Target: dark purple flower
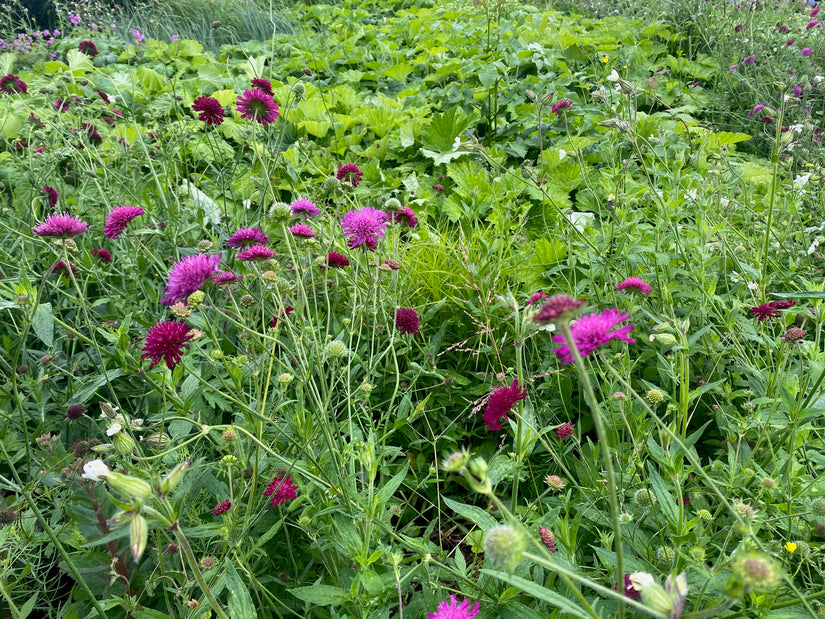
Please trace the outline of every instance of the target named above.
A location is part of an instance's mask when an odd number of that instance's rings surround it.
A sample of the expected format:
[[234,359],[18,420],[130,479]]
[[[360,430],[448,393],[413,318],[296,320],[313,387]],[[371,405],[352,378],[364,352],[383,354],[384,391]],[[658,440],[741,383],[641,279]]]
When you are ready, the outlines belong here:
[[636,277],[632,277],[626,279],[617,285],[617,291],[619,291],[627,289],[634,290],[646,295],[650,295],[652,291],[652,287],[641,279]]
[[256,121],[265,127],[276,120],[279,114],[279,107],[271,95],[258,88],[245,90],[242,96],[237,99],[237,109],[241,114],[242,118]]
[[[634,588],[630,578],[629,574],[625,573],[624,576],[624,581],[623,585],[625,597],[638,601],[642,600],[641,599],[641,593]],[[615,589],[619,590],[619,585],[616,585]]]
[[64,261],[60,260],[55,263],[51,268],[51,272],[57,274],[61,276],[67,276],[69,269],[73,275],[77,275],[77,269],[74,264],[69,263],[68,266]]
[[85,406],[82,404],[72,404],[67,407],[66,411],[66,415],[67,419],[72,420],[76,419],[82,416],[85,411]]
[[393,223],[405,223],[408,227],[413,228],[417,225],[418,221],[413,210],[407,206],[402,206],[401,209],[394,211],[391,215]]
[[94,57],[98,55],[98,51],[96,47],[95,43],[89,40],[82,40],[78,45],[78,50],[86,55],[90,57]]
[[469,600],[458,601],[454,595],[450,595],[450,600],[444,600],[440,602],[435,613],[427,613],[427,619],[471,619],[479,614],[480,603],[476,602],[471,608]]
[[240,279],[240,276],[236,276],[234,273],[221,271],[216,274],[212,279],[212,283],[218,285],[224,285],[236,282]]
[[279,314],[273,317],[269,324],[270,328],[276,328],[279,320],[283,319],[290,315],[295,309],[291,306],[287,305]]
[[[631,323],[614,331],[614,328],[631,318],[626,312],[619,312],[617,308],[611,308],[599,313],[594,313],[581,317],[570,325],[570,329],[573,340],[581,356],[585,357],[595,350],[607,344],[614,339],[619,339],[631,344],[636,342],[628,334],[634,327]],[[553,341],[563,345],[553,350],[564,366],[573,361],[573,355],[567,344],[563,335],[559,334],[553,337]]]
[[750,314],[756,317],[759,322],[765,321],[766,319],[770,321],[779,316],[779,310],[771,305],[769,304],[762,304],[750,309]]
[[103,91],[99,89],[96,89],[96,93],[100,96],[102,100],[104,100],[107,104],[111,102],[107,94]]
[[780,310],[788,309],[795,306],[795,300],[775,300],[777,301],[770,301],[769,305],[774,308]]
[[161,360],[165,361],[167,367],[171,370],[180,362],[184,348],[190,347],[186,342],[192,339],[189,327],[184,323],[173,321],[159,322],[148,330],[140,359],[151,358],[150,370]]
[[211,97],[205,96],[200,96],[194,100],[192,107],[194,111],[199,112],[199,120],[211,125],[219,125],[224,122],[225,114],[224,110],[219,101]]
[[812,48],[808,47],[806,47],[801,50],[801,55],[804,57],[809,57],[812,53]]
[[27,84],[17,76],[10,74],[0,77],[0,93],[7,94],[25,94],[27,91]]
[[103,261],[108,263],[112,263],[112,259],[111,254],[108,250],[100,248],[96,249],[92,249],[91,252],[94,256]]
[[531,296],[526,305],[532,305],[538,302],[549,298],[549,295],[548,295],[542,291],[538,291]]
[[519,386],[518,380],[514,380],[511,386],[498,388],[493,391],[488,400],[483,416],[483,420],[487,429],[493,431],[502,429],[501,423],[502,419],[506,420],[514,405],[520,400],[526,399],[526,393]]
[[274,257],[275,253],[264,245],[260,244],[255,244],[238,253],[237,259],[241,261],[251,261],[266,260]]
[[572,100],[563,99],[555,103],[551,108],[551,112],[559,117],[563,115],[572,108]]
[[288,500],[292,500],[296,498],[296,491],[298,488],[288,475],[282,478],[274,476],[273,480],[267,487],[263,494],[270,497],[271,504],[275,507],[286,502]]
[[751,55],[746,57],[742,60],[742,64],[746,65],[755,62],[756,58],[756,56],[755,55]]
[[379,237],[384,237],[387,218],[387,213],[371,207],[364,208],[345,213],[341,220],[343,235],[349,238],[348,244],[351,249],[364,245],[370,251],[375,251]]
[[585,305],[585,301],[576,299],[567,295],[555,295],[547,299],[533,319],[535,322],[542,323],[554,322],[561,319],[566,319],[574,316],[578,309]]
[[293,215],[298,216],[302,216],[305,218],[313,218],[319,214],[320,210],[314,203],[309,200],[303,199],[298,199],[289,206]]
[[242,228],[235,232],[226,242],[227,247],[238,248],[246,247],[250,245],[261,244],[266,244],[268,241],[267,237],[259,227],[253,228]]
[[735,33],[737,33],[741,31],[743,29],[744,25],[740,23],[740,24],[735,25],[734,30]]
[[339,168],[336,175],[337,180],[348,181],[353,187],[357,187],[363,177],[363,173],[357,165],[351,163],[347,163]]
[[803,339],[807,336],[807,332],[803,329],[796,327],[791,327],[787,331],[780,336],[790,342],[797,342]]
[[337,252],[332,251],[328,255],[327,262],[327,266],[331,268],[343,268],[349,266],[350,262],[347,257]]
[[806,26],[806,30],[810,30],[810,29],[815,27],[816,26],[820,23],[819,21],[814,19],[815,20],[811,20]]
[[404,334],[415,334],[419,333],[419,316],[415,310],[407,308],[400,308],[396,310],[395,319],[395,323],[397,330]]
[[125,230],[127,225],[135,218],[144,214],[144,209],[138,206],[123,205],[115,208],[108,214],[104,227],[104,235],[108,238],[115,239]]
[[32,230],[34,234],[44,237],[52,237],[67,238],[75,236],[85,232],[88,228],[88,224],[79,220],[72,216],[67,214],[53,214],[46,219],[42,224],[35,226]]
[[550,529],[539,526],[539,532],[540,538],[545,547],[547,547],[550,552],[553,553],[557,552],[555,545],[556,540],[554,535]]
[[558,427],[555,432],[555,436],[560,439],[565,440],[573,436],[574,432],[574,428],[570,422],[565,422]]
[[270,96],[274,95],[272,88],[271,83],[268,79],[262,78],[252,78],[251,83],[252,87],[259,89],[263,91]]
[[41,191],[45,195],[47,196],[48,203],[50,208],[54,209],[58,202],[59,196],[57,191],[53,188],[51,186],[45,185]]
[[231,507],[231,501],[227,500],[217,504],[212,511],[212,516],[218,516],[228,511]]
[[201,289],[205,282],[215,274],[222,254],[213,255],[197,254],[185,257],[173,266],[169,274],[169,280],[164,292],[164,296],[160,301],[168,305],[172,305],[180,301],[184,301],[194,292]]

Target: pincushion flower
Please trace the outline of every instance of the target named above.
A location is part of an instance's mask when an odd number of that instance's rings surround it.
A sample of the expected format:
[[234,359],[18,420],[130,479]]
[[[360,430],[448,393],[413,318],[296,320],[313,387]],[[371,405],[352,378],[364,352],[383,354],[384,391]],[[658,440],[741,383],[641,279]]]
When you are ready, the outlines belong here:
[[406,206],[402,206],[400,209],[392,212],[392,223],[405,223],[408,227],[413,228],[417,225],[418,221],[413,210]]
[[93,41],[87,40],[82,40],[78,45],[78,50],[86,55],[90,57],[94,57],[98,55],[98,51]]
[[549,295],[548,295],[542,291],[539,291],[531,295],[526,305],[532,305],[541,301],[549,298]]
[[573,436],[574,432],[573,425],[569,422],[565,422],[558,427],[555,432],[555,436],[560,439],[565,440]]
[[58,202],[59,196],[57,191],[53,188],[51,186],[45,185],[41,191],[47,197],[48,203],[50,208],[55,208]]
[[252,78],[251,83],[252,87],[259,89],[263,91],[270,96],[274,95],[272,88],[271,83],[268,79],[262,78]]
[[241,278],[233,273],[229,272],[219,271],[212,279],[212,283],[218,285],[224,285],[238,281]]
[[641,279],[636,277],[631,277],[626,279],[617,285],[617,291],[628,289],[637,291],[648,296],[652,291],[652,287]]
[[111,254],[108,250],[100,248],[98,249],[92,249],[91,253],[100,260],[108,263],[112,263],[112,259]]
[[144,209],[137,206],[124,205],[114,208],[108,215],[104,227],[104,235],[108,238],[115,239],[125,230],[127,225],[135,218],[144,214]]
[[759,322],[764,322],[766,319],[770,321],[779,316],[779,309],[769,304],[762,304],[750,309],[750,314],[756,317]]
[[294,485],[290,477],[288,475],[282,478],[274,476],[273,480],[267,487],[263,494],[270,497],[271,504],[275,507],[286,502],[288,500],[292,500],[296,498],[297,485]]
[[350,262],[347,257],[337,252],[329,252],[327,259],[327,266],[331,268],[343,268],[349,266]]
[[238,98],[236,108],[241,114],[242,118],[256,121],[265,127],[276,120],[279,114],[279,107],[271,96],[259,88],[245,90],[242,96]]
[[812,53],[812,48],[808,47],[806,47],[801,50],[801,55],[804,57],[809,57]]
[[294,237],[303,238],[307,239],[315,237],[316,235],[315,231],[309,226],[305,224],[301,223],[291,226],[289,229],[291,233]]
[[211,125],[219,125],[224,122],[225,114],[223,107],[218,100],[207,96],[200,96],[193,101],[192,108],[194,111],[199,112],[199,120]]
[[344,238],[349,238],[348,244],[351,249],[364,245],[370,251],[376,251],[378,237],[385,237],[384,229],[387,225],[387,213],[371,207],[364,208],[345,213],[341,220]]
[[349,163],[340,167],[337,172],[336,177],[339,181],[348,181],[353,187],[357,187],[363,177],[363,173],[357,165]]
[[415,310],[407,308],[400,308],[396,310],[395,319],[395,323],[397,330],[404,334],[415,334],[419,333],[419,316]]
[[551,113],[561,117],[563,115],[572,108],[572,100],[563,99],[555,103],[551,108]]
[[254,228],[242,228],[235,232],[226,242],[226,246],[233,248],[240,248],[258,244],[267,244],[268,238],[258,226]]
[[293,215],[297,216],[301,216],[305,218],[313,218],[319,214],[320,210],[314,203],[309,200],[303,199],[299,199],[290,204],[290,209]]
[[161,361],[165,362],[167,367],[171,370],[180,362],[184,349],[190,347],[187,343],[192,337],[189,326],[181,322],[167,321],[158,323],[149,329],[146,336],[145,342],[140,359],[151,358],[150,370]]
[[576,299],[567,295],[554,295],[546,300],[538,312],[533,318],[534,321],[542,324],[570,318],[585,304],[585,301]]
[[10,74],[0,77],[0,93],[7,94],[23,94],[27,93],[27,84],[17,76]]
[[77,269],[74,265],[70,263],[67,265],[64,261],[60,260],[55,263],[51,268],[51,272],[57,274],[61,276],[67,276],[69,269],[73,275],[77,275]]
[[514,405],[520,400],[526,399],[526,393],[519,386],[518,380],[514,380],[511,386],[498,388],[493,391],[488,400],[483,416],[483,420],[487,429],[493,431],[502,429],[501,423],[502,419],[506,420]]
[[231,501],[227,500],[217,504],[212,511],[212,516],[218,516],[228,511],[231,507]]
[[196,254],[184,258],[173,267],[169,274],[169,280],[164,292],[164,296],[160,301],[168,305],[172,305],[180,301],[184,301],[194,292],[201,289],[205,282],[215,274],[221,258],[221,254],[212,255]]
[[450,600],[445,600],[440,602],[435,613],[427,613],[427,619],[471,619],[479,614],[479,604],[477,601],[471,609],[469,606],[469,600],[464,599],[460,604],[454,595],[450,595]]
[[[631,323],[615,330],[619,324],[627,321],[631,317],[625,312],[621,312],[616,308],[612,308],[599,313],[594,313],[581,317],[569,326],[573,341],[582,357],[607,344],[614,339],[619,339],[631,344],[636,342],[628,334],[634,327]],[[573,361],[573,355],[569,348],[563,335],[559,334],[553,337],[553,341],[563,345],[553,350],[564,366]]]
[[33,233],[39,236],[65,238],[73,237],[82,233],[88,229],[88,224],[68,214],[54,214],[49,217],[41,224],[32,229]]
[[241,261],[251,261],[266,260],[274,257],[275,253],[264,245],[260,244],[255,244],[238,253],[237,259]]

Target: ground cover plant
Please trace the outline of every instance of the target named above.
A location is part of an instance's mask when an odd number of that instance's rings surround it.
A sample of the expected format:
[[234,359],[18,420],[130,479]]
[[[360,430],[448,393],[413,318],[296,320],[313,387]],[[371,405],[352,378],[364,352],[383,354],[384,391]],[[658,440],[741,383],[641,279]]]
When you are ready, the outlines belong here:
[[0,58],[0,227],[0,373],[0,608],[11,616],[258,617],[799,617],[821,612],[825,507],[822,443],[821,169],[803,131],[782,131],[782,117],[817,112],[793,92],[770,105],[778,122],[723,129],[710,124],[721,68],[683,50],[687,35],[671,24],[618,17],[590,18],[519,4],[372,3],[366,5],[298,5],[278,15],[292,29],[208,52],[198,40],[147,33],[121,21],[107,31],[91,8],[59,32],[18,32]]

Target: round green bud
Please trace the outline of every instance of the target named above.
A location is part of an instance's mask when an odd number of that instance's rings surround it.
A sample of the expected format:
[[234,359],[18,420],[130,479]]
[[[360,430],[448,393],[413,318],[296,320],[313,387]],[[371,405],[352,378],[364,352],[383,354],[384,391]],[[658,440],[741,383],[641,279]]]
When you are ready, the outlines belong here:
[[205,253],[211,250],[214,246],[213,241],[209,240],[201,240],[197,245],[197,250],[201,253]]
[[656,559],[659,563],[666,564],[670,564],[674,561],[675,557],[675,551],[673,547],[667,546],[659,546],[656,550]]
[[816,516],[825,517],[825,498],[819,498],[814,500],[811,505],[811,509]]
[[349,352],[345,343],[339,340],[334,340],[326,344],[325,350],[328,357],[334,359],[340,359],[346,356]]
[[276,221],[289,221],[292,217],[292,212],[288,203],[277,201],[272,204],[269,210],[269,217]]
[[189,295],[187,302],[187,306],[191,309],[196,308],[202,304],[205,299],[205,292],[198,290]]
[[747,588],[767,590],[777,587],[781,581],[781,572],[778,566],[769,555],[753,551],[755,552],[738,553],[733,568],[734,572]]
[[384,204],[384,208],[388,211],[400,209],[402,205],[398,199],[394,198],[388,198]]
[[664,395],[662,391],[654,388],[649,390],[646,395],[648,401],[652,404],[656,404],[660,403],[664,401]]
[[279,384],[283,386],[289,385],[294,379],[294,375],[290,373],[285,372],[278,375],[277,379]]
[[329,177],[323,182],[323,187],[326,192],[330,193],[341,188],[341,181],[335,177]]
[[641,507],[646,508],[650,508],[653,504],[653,499],[651,494],[649,490],[643,488],[636,491],[634,495],[634,502]]
[[484,548],[486,556],[498,567],[503,567],[511,571],[522,558],[523,552],[526,546],[526,541],[522,532],[508,525],[498,525],[489,529],[484,540]]

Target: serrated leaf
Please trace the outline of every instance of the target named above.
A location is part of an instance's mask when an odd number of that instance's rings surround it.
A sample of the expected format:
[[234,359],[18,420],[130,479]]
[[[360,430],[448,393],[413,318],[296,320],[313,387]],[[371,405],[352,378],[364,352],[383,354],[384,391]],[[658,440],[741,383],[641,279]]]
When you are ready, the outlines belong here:
[[166,86],[166,78],[147,66],[138,66],[133,73],[146,93],[156,93],[162,91]]
[[741,142],[752,139],[750,135],[742,133],[724,132],[718,132],[707,135],[708,147],[712,149],[716,149],[729,146]]
[[421,151],[424,156],[433,159],[433,165],[437,166],[442,164],[446,164],[468,153],[463,151],[439,153],[422,148]]
[[94,66],[89,56],[88,56],[76,48],[68,51],[66,55],[69,68],[74,74],[79,74],[81,75],[87,71],[94,70]]
[[53,346],[54,324],[54,318],[51,303],[40,303],[36,309],[32,321],[32,329],[40,340],[48,347]]
[[224,89],[213,92],[211,96],[215,99],[224,107],[230,106],[234,105],[237,99],[237,94],[232,90],[227,89]]
[[316,605],[321,606],[340,605],[349,600],[349,595],[346,590],[332,586],[320,584],[309,586],[296,588],[288,590],[292,595],[305,602]]
[[485,511],[478,507],[469,505],[444,497],[444,501],[448,507],[480,528],[485,532],[499,523]]
[[257,619],[257,614],[250,595],[246,586],[240,577],[231,561],[227,561],[225,573],[226,585],[229,593],[227,602],[230,619]]

